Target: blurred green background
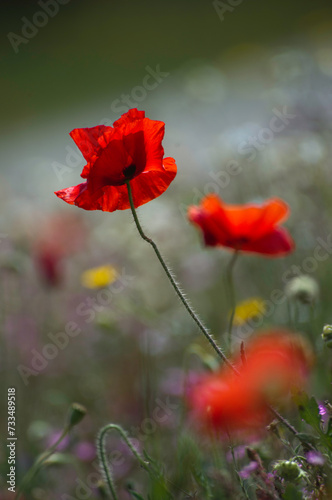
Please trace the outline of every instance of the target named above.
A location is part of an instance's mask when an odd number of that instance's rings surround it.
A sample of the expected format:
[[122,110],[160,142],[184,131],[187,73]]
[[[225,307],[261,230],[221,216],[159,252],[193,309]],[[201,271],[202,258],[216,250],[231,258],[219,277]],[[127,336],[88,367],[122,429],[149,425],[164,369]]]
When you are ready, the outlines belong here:
[[120,2],[101,0],[94,2],[87,0],[71,0],[65,5],[60,5],[58,14],[27,43],[19,45],[19,51],[16,55],[6,35],[9,31],[21,35],[23,16],[30,20],[40,8],[36,1],[5,1],[1,3],[2,12],[0,26],[2,35],[1,54],[1,125],[6,133],[18,126],[26,126],[39,115],[46,116],[50,122],[61,112],[78,106],[103,102],[106,109],[109,99],[135,85],[143,78],[145,66],[160,64],[165,71],[173,72],[189,62],[197,60],[223,63],[232,59],[231,49],[245,45],[259,45],[262,49],[279,44],[283,46],[296,42],[309,44],[318,31],[330,33],[332,4],[327,0],[292,2],[285,0],[245,0],[231,12],[226,12],[224,22],[220,21],[212,2],[192,0],[173,0],[165,2],[147,1],[137,2],[124,0]]

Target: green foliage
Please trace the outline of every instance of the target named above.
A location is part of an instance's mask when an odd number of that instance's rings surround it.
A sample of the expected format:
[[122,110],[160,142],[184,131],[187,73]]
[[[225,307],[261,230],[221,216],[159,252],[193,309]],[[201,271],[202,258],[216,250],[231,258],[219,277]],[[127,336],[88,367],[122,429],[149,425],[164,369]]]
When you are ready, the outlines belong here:
[[306,393],[302,392],[295,397],[295,401],[297,402],[299,411],[301,416],[305,422],[313,428],[318,432],[322,431],[321,430],[321,418],[319,412],[319,407],[317,402],[314,397],[309,398]]
[[[322,426],[321,416],[319,412],[319,407],[317,402],[314,397],[309,398],[307,394],[303,392],[298,392],[294,397],[295,402],[297,403],[300,415],[305,422],[313,429],[314,429],[319,436],[319,441],[320,445],[332,451],[331,428],[330,418],[327,428],[326,432],[323,431]],[[317,440],[317,437],[311,436],[304,433],[300,434],[304,441],[314,445]]]
[[133,498],[136,498],[138,500],[145,500],[144,497],[135,491],[134,492],[134,487],[132,483],[128,483],[127,486],[127,490]]

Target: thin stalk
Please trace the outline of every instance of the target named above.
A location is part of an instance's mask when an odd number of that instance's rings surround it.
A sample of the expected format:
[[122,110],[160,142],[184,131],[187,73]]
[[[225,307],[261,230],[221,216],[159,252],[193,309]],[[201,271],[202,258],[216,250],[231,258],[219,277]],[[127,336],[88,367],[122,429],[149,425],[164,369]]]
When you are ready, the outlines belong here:
[[152,390],[152,381],[153,377],[151,377],[151,363],[149,335],[149,331],[146,330],[144,333],[144,346],[143,351],[141,356],[142,360],[142,384],[143,388],[144,410],[144,414],[145,418],[150,418],[150,402],[152,398],[151,396]]
[[235,312],[236,304],[234,284],[233,277],[233,270],[239,254],[240,253],[236,250],[233,254],[229,263],[226,270],[226,279],[228,284],[230,297],[230,316],[227,330],[228,334],[228,339],[229,349],[231,352],[232,332],[233,323]]
[[299,304],[297,300],[294,300],[294,328],[297,332],[299,329],[299,312],[300,314],[299,308]]
[[35,475],[39,472],[45,461],[55,452],[57,447],[60,443],[66,436],[70,430],[70,426],[67,426],[62,433],[56,442],[38,458],[31,468],[23,478],[16,495],[14,500],[18,500],[26,487],[31,481]]
[[234,451],[234,447],[231,441],[229,433],[228,435],[230,443],[230,448],[233,464],[235,474],[240,486],[243,493],[246,499],[246,500],[250,500],[242,478],[238,470],[238,466]]
[[191,306],[183,293],[180,289],[173,276],[171,271],[165,262],[155,242],[150,238],[146,236],[140,224],[133,201],[132,193],[129,180],[127,183],[128,194],[132,213],[136,226],[141,237],[151,245],[156,254],[158,259],[162,266],[173,288],[184,306],[192,318],[206,338],[220,358],[229,366],[233,366],[232,365],[207,329]]
[[309,336],[311,340],[314,352],[316,352],[316,338],[317,340],[316,333],[316,327],[315,308],[315,302],[313,302],[308,305],[309,309],[309,316],[310,320],[309,331]]
[[[151,245],[156,254],[158,259],[162,266],[172,286],[186,309],[192,318],[220,358],[238,375],[241,375],[225,355],[205,326],[201,321],[187,300],[177,284],[171,272],[160,253],[160,252],[155,242],[150,238],[146,236],[140,224],[134,205],[130,182],[126,181],[130,205],[133,217],[140,236]],[[295,428],[271,406],[267,405],[270,410],[284,426],[288,428],[292,434],[294,434],[303,444],[303,439],[299,438],[299,434]],[[228,269],[228,273],[231,278],[232,275],[232,271],[238,255],[238,251],[235,251],[229,264]],[[232,327],[234,312],[228,325]],[[314,449],[310,443],[305,443],[309,448]],[[233,298],[233,303],[236,301]]]
[[295,327],[292,315],[292,311],[291,302],[289,298],[287,298],[286,305],[287,303],[287,307],[288,319],[289,327],[294,329],[295,331]]
[[108,424],[100,430],[97,440],[97,450],[100,466],[107,483],[110,492],[111,492],[113,500],[118,500],[118,499],[110,470],[108,465],[107,460],[104,441],[108,432],[112,430],[116,430],[120,434],[122,438],[130,449],[133,454],[143,468],[148,471],[148,463],[142,458],[129,440],[127,435],[123,429],[119,425],[113,424]]

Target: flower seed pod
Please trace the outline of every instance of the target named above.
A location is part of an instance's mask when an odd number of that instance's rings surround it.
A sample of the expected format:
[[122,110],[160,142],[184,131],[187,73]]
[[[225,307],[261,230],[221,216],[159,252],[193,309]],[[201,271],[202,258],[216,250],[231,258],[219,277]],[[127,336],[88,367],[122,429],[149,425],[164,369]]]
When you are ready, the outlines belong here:
[[297,482],[301,479],[306,477],[306,473],[302,470],[297,462],[293,461],[283,460],[276,462],[273,468],[277,475],[286,481]]
[[68,420],[68,423],[69,427],[73,427],[79,423],[81,422],[81,421],[85,416],[87,412],[86,408],[82,405],[77,403],[73,403],[70,408]]
[[303,275],[301,276],[297,276],[292,279],[286,284],[285,289],[285,293],[288,298],[292,300],[297,300],[301,303],[307,305],[313,304],[317,301],[319,294],[319,288],[317,282],[309,276]]
[[322,338],[324,340],[325,344],[328,348],[332,348],[332,325],[325,325],[323,329]]

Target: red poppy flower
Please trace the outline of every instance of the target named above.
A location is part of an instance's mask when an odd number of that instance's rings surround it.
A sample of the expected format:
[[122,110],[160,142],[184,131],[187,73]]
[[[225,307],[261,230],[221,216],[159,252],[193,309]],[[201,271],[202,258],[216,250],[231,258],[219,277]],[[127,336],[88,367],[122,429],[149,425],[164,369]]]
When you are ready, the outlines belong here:
[[82,249],[87,236],[86,229],[82,220],[75,215],[70,216],[61,214],[57,214],[52,216],[47,216],[45,220],[39,221],[38,225],[39,233],[33,236],[33,249],[36,265],[40,273],[46,284],[53,286],[60,285],[64,277],[64,259]]
[[229,373],[220,373],[204,377],[189,394],[189,404],[194,418],[195,424],[202,425],[204,429],[208,430],[212,429],[228,433],[235,431],[245,432],[258,430],[263,427],[268,423],[270,415],[268,409],[264,400],[259,392],[237,380],[236,376]]
[[145,118],[145,112],[131,109],[112,125],[113,127],[101,125],[90,128],[76,129],[69,133],[81,151],[87,162],[81,174],[87,182],[55,192],[55,194],[66,202],[87,210],[101,210],[111,212],[118,209],[122,210],[130,207],[126,183],[129,179],[135,207],[142,205],[159,196],[166,190],[176,175],[177,167],[173,158],[163,158],[164,152],[162,145],[165,124],[160,121],[156,121]]
[[299,387],[303,386],[307,378],[312,360],[310,351],[301,336],[281,330],[263,333],[246,344],[246,365],[239,357],[233,361],[240,375],[236,375],[229,367],[224,367],[217,373],[204,377],[189,394],[189,402],[195,416],[199,422],[222,431],[258,431],[273,418],[267,406],[268,403],[278,403],[283,401],[294,386]]
[[288,232],[278,225],[288,217],[289,211],[288,204],[277,198],[271,199],[260,205],[253,204],[241,205],[228,205],[215,195],[209,195],[202,200],[200,206],[191,206],[188,210],[188,219],[202,229],[206,246],[223,246],[238,250],[274,256],[284,255],[292,251],[294,247],[294,243]]

